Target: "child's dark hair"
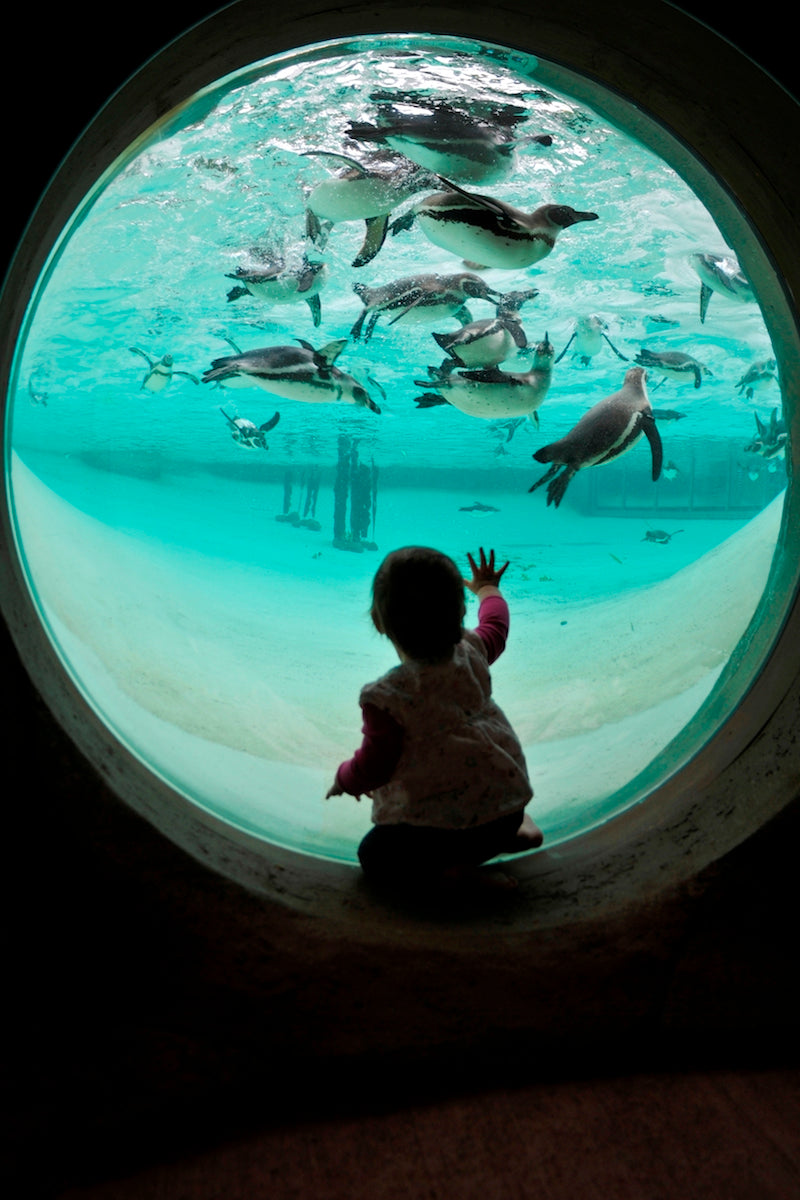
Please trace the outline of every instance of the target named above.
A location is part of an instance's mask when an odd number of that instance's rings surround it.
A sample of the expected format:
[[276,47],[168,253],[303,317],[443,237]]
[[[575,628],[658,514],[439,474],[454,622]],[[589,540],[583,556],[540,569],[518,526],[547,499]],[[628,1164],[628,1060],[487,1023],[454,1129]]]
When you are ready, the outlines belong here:
[[461,640],[466,609],[464,597],[464,583],[455,561],[438,551],[427,547],[411,546],[394,551],[386,557],[376,573],[373,583],[371,616],[376,629],[387,636],[411,659],[430,662],[446,660],[452,656],[454,646]]

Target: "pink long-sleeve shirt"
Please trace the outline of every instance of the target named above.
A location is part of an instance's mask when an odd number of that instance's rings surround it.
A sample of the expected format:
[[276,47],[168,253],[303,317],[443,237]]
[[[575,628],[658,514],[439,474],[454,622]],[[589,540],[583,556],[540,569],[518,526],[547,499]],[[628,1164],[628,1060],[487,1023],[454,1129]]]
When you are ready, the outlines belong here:
[[[336,782],[345,792],[354,795],[369,792],[390,781],[394,774],[402,753],[404,737],[403,727],[386,711],[369,702],[362,705],[363,726],[363,742],[351,759],[342,763],[337,771]],[[496,661],[505,648],[510,622],[508,605],[502,595],[492,593],[481,599],[479,609],[479,623],[474,632],[483,644],[489,665]]]

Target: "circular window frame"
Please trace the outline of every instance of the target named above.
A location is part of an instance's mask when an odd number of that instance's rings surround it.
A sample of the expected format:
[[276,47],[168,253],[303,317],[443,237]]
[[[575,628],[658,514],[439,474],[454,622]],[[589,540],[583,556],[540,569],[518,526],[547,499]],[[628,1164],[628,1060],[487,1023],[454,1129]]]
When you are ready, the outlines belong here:
[[[704,201],[709,171],[721,184],[708,208],[734,245],[759,297],[779,361],[783,395],[793,400],[800,391],[800,335],[790,296],[800,295],[800,230],[790,213],[800,211],[799,181],[786,177],[785,144],[800,127],[800,108],[778,85],[734,48],[684,13],[656,0],[622,13],[612,0],[570,1],[532,21],[526,0],[509,0],[503,8],[504,26],[498,37],[497,14],[470,0],[458,6],[401,4],[388,0],[320,11],[312,0],[298,0],[289,16],[266,15],[258,0],[239,0],[183,34],[147,63],[103,108],[67,157],[39,204],[20,245],[0,300],[0,389],[6,398],[13,358],[30,295],[61,232],[102,175],[152,127],[171,123],[199,91],[254,63],[318,43],[413,32],[499,44],[543,59],[541,81],[597,107],[600,86],[606,115],[671,162],[679,145],[687,147],[680,173]],[[800,405],[787,415],[792,456],[781,537],[785,552],[775,558],[771,594],[762,604],[764,621],[751,635],[751,662],[761,657],[745,694],[709,741],[657,789],[610,821],[560,845],[514,862],[523,885],[513,921],[517,932],[609,911],[688,879],[736,847],[796,798],[800,767],[800,744],[794,735],[800,691],[800,601],[788,542],[800,525],[800,498],[794,485],[800,439]],[[374,907],[366,890],[353,887],[358,869],[281,848],[230,827],[169,787],[116,740],[70,679],[36,612],[15,543],[8,489],[3,489],[1,606],[31,679],[64,730],[118,796],[184,850],[244,886],[286,905],[380,936],[390,936],[383,911]],[[477,920],[472,933],[483,937],[488,927]],[[714,79],[701,64],[713,63]]]

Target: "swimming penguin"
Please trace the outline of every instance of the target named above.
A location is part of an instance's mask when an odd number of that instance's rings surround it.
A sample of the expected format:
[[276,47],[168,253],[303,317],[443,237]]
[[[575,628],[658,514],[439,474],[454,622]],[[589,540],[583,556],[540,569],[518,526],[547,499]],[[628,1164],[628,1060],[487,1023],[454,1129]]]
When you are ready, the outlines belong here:
[[532,368],[525,372],[505,372],[496,367],[479,370],[454,371],[449,364],[442,368],[429,368],[433,380],[415,380],[416,385],[436,388],[436,392],[428,392],[416,398],[418,408],[429,408],[448,403],[468,415],[490,420],[499,418],[528,416],[538,426],[538,410],[546,397],[550,385],[554,353],[554,349],[546,333],[544,340],[535,347]]
[[646,348],[641,348],[634,359],[636,363],[650,370],[654,370],[668,377],[681,381],[685,381],[690,378],[694,380],[694,388],[700,388],[703,375],[712,376],[712,371],[689,355],[678,352],[660,352],[652,351]]
[[758,414],[754,414],[757,427],[757,434],[752,443],[745,447],[745,452],[757,454],[767,460],[771,460],[785,457],[785,453],[788,436],[784,419],[778,416],[779,409],[775,408],[771,412],[769,426],[761,421]]
[[676,421],[686,417],[686,413],[677,410],[663,409],[653,409],[653,415],[656,420],[661,421]]
[[[375,124],[354,121],[347,129],[348,135],[356,141],[388,145],[418,165],[438,175],[447,175],[472,184],[495,182],[508,174],[513,164],[516,125],[528,116],[524,108],[510,105],[470,103],[462,108],[451,102],[414,95],[402,96],[374,92],[372,98],[386,101],[378,106]],[[547,146],[553,142],[549,134],[525,139]]]
[[642,540],[659,544],[667,544],[675,534],[685,531],[682,529],[676,530],[671,533],[660,529],[648,530]]
[[760,390],[773,383],[777,383],[776,369],[777,365],[775,358],[771,358],[754,364],[742,376],[736,384],[737,389],[743,394],[747,400],[752,399],[756,391]]
[[556,363],[560,362],[573,342],[575,342],[574,355],[583,366],[588,366],[592,358],[602,349],[604,340],[617,357],[624,361],[629,361],[627,357],[621,353],[611,341],[606,332],[608,325],[600,316],[591,315],[577,320],[572,334],[564,349],[558,357]]
[[577,223],[599,219],[596,213],[578,211],[566,205],[543,204],[530,214],[489,196],[468,192],[442,177],[448,190],[433,193],[415,204],[409,212],[391,225],[393,234],[410,227],[415,219],[431,242],[477,266],[513,269],[531,266],[550,254],[561,231]]
[[229,302],[248,294],[276,305],[305,301],[310,309],[314,326],[319,327],[321,320],[321,303],[319,294],[328,278],[328,266],[323,262],[312,262],[304,255],[298,268],[288,270],[281,259],[247,268],[239,267],[235,272],[225,277],[236,280],[240,286],[232,288],[226,296]]
[[520,321],[519,310],[522,305],[539,294],[537,288],[523,291],[508,292],[498,301],[495,317],[471,322],[454,333],[432,333],[433,337],[439,346],[450,356],[454,364],[466,367],[489,367],[497,365],[513,355],[516,350],[524,350],[529,345]]
[[641,365],[627,369],[622,389],[594,405],[563,438],[536,451],[533,456],[539,462],[553,464],[546,473],[529,488],[530,493],[548,482],[547,504],[560,505],[570,481],[580,469],[611,461],[628,451],[644,434],[650,443],[653,482],[659,478],[662,462],[662,446],[645,387],[646,371]]
[[128,349],[143,358],[148,364],[148,370],[144,377],[141,385],[142,389],[155,393],[161,392],[170,382],[174,375],[185,376],[197,385],[199,381],[193,374],[183,371],[177,371],[173,369],[174,360],[172,355],[166,354],[161,359],[156,361],[138,347],[132,346]]
[[203,376],[203,383],[218,382],[230,387],[257,386],[273,394],[289,399],[313,403],[343,402],[366,407],[377,413],[381,411],[358,380],[336,368],[334,362],[348,341],[341,339],[330,343],[317,350],[306,341],[297,338],[298,346],[274,346],[256,349],[214,360]]
[[365,239],[351,266],[360,267],[371,261],[382,247],[387,232],[389,215],[392,210],[421,190],[437,186],[435,177],[405,157],[383,151],[374,154],[364,163],[345,155],[321,151],[306,151],[306,156],[316,157],[339,169],[336,176],[320,183],[311,191],[307,199],[306,228],[307,236],[319,248],[323,248],[327,239],[327,228],[323,228],[342,221],[364,220],[366,224]]
[[737,302],[749,302],[755,299],[751,285],[742,272],[738,262],[734,256],[700,252],[690,255],[690,262],[701,279],[700,306],[700,321],[704,322],[712,293],[717,292]]
[[461,506],[458,511],[465,512],[499,512],[500,510],[495,507],[476,500],[471,506]]
[[400,321],[417,323],[437,320],[444,316],[454,316],[463,326],[471,322],[471,315],[465,304],[469,298],[491,300],[502,295],[476,275],[463,272],[451,275],[425,274],[401,278],[387,285],[372,287],[358,283],[352,286],[365,308],[351,329],[351,337],[356,340],[360,339],[365,319],[369,316],[363,340],[368,342],[380,315],[391,315],[390,325]]
[[220,407],[220,411],[229,423],[233,431],[231,436],[238,444],[248,449],[268,449],[265,434],[277,425],[281,415],[277,411],[270,420],[258,427],[253,422],[246,418],[232,418]]
[[652,314],[644,317],[645,329],[647,333],[661,333],[665,332],[669,329],[679,327],[679,321],[665,317],[660,314]]

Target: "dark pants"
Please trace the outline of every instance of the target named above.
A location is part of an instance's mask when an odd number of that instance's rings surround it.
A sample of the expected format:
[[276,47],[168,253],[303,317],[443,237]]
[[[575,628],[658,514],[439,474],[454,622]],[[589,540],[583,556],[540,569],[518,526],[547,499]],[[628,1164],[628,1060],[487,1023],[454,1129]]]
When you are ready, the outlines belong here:
[[410,877],[435,877],[448,867],[470,865],[476,866],[512,849],[514,838],[522,822],[524,809],[484,824],[466,829],[444,829],[406,824],[375,824],[361,842],[358,851],[359,860],[366,876],[377,881],[401,881]]

